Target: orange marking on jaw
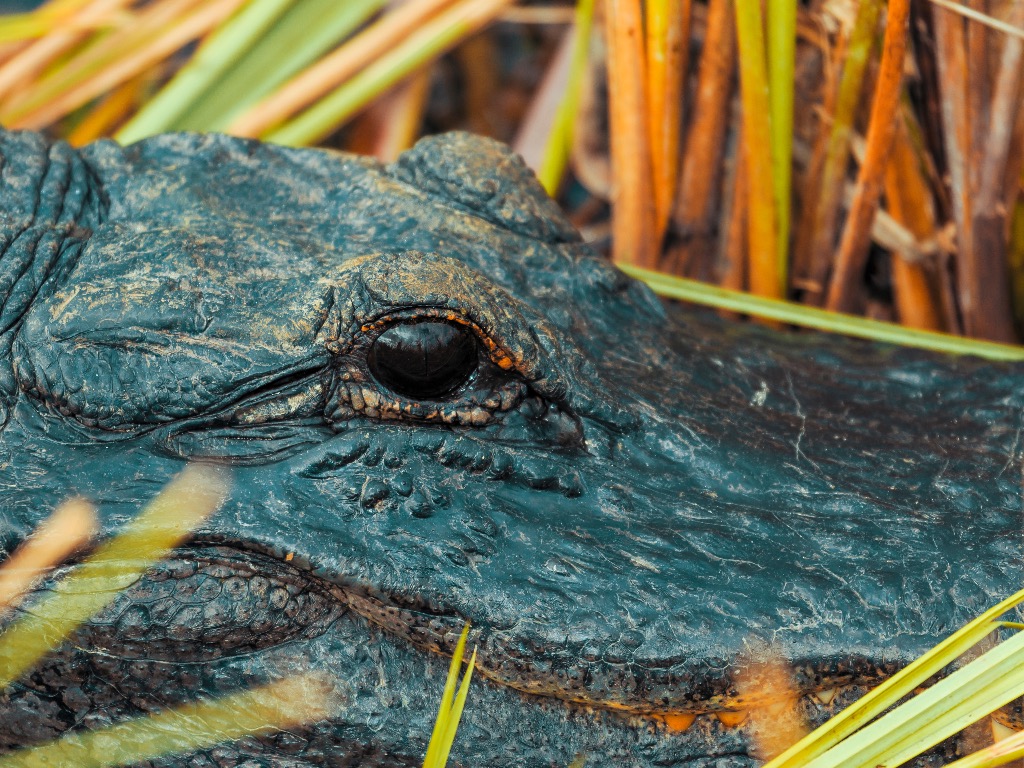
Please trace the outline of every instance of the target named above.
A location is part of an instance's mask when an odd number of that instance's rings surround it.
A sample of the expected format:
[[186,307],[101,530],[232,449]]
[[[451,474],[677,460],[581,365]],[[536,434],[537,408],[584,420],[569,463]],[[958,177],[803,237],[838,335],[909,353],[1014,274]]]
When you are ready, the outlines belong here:
[[745,711],[720,711],[715,713],[724,726],[728,728],[734,728],[740,726],[747,720],[749,713]]
[[688,713],[675,713],[671,714],[666,714],[660,717],[671,731],[680,732],[685,731],[692,726],[696,718],[696,714]]

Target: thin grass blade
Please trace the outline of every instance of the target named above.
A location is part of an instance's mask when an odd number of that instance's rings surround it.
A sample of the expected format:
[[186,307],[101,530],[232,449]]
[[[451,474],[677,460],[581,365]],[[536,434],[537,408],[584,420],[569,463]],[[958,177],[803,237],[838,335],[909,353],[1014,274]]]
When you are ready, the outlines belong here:
[[1024,634],[1016,633],[1011,637],[878,720],[863,728],[829,751],[806,764],[805,768],[874,768],[878,766],[898,766],[1018,697],[1024,685]]
[[460,670],[470,626],[468,621],[463,629],[452,656],[446,681],[434,726],[429,742],[423,766],[429,768],[444,764],[438,762],[438,756],[441,750],[441,742],[446,731],[458,680],[458,675]]
[[791,302],[763,298],[736,291],[626,265],[620,265],[620,269],[637,279],[643,280],[655,293],[666,297],[804,327],[883,342],[953,354],[970,355],[988,359],[1013,361],[1024,360],[1024,347],[970,339],[940,333],[918,330],[856,316],[827,311]]
[[478,649],[474,648],[467,670],[463,678],[449,715],[438,755],[437,768],[445,768],[450,752],[456,736],[458,726],[464,709],[473,672]]
[[537,177],[549,194],[555,194],[567,167],[574,125],[578,109],[580,91],[587,64],[593,17],[594,0],[578,0],[573,30],[571,60],[563,98],[558,108],[547,140]]

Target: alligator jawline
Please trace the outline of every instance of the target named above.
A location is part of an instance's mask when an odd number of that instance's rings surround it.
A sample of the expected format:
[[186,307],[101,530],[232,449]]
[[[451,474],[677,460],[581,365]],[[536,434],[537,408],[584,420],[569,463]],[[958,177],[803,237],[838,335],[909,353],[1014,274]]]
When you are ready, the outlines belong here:
[[[125,643],[120,618],[125,615],[124,604],[105,621],[102,614],[82,630],[94,637],[81,636],[75,644],[80,651],[156,663],[201,663],[225,656],[302,648],[293,641],[313,641],[345,616],[355,628],[353,639],[365,635],[367,647],[378,644],[366,630],[371,626],[380,627],[389,639],[416,651],[450,655],[449,650],[462,625],[462,618],[435,605],[422,612],[396,603],[410,596],[367,595],[364,591],[332,581],[300,557],[251,544],[207,538],[177,551],[119,598],[130,607],[173,595],[188,609],[220,608],[213,622],[158,625]],[[562,705],[567,722],[593,725],[599,738],[611,731],[632,732],[625,738],[663,739],[669,751],[691,749],[684,745],[696,740],[706,751],[697,753],[717,757],[756,736],[764,723],[773,724],[785,709],[793,722],[810,725],[819,724],[867,692],[865,687],[853,685],[828,686],[836,680],[823,679],[817,687],[779,702],[765,690],[683,706],[655,707],[643,701],[613,701],[587,691],[567,691],[538,675],[511,682],[496,672],[486,653],[480,671],[496,684],[486,696],[505,690],[522,694],[524,708],[539,703],[538,716]],[[248,642],[228,648],[220,644],[252,626],[222,621],[227,616],[250,617],[257,613],[270,626],[252,633]],[[1016,726],[1017,713],[998,713],[993,729]],[[180,642],[191,643],[191,649],[217,647],[217,656],[192,655]],[[354,669],[335,675],[343,687],[361,675]],[[238,597],[264,595],[263,605],[239,603]],[[285,657],[304,665],[311,658],[286,651]],[[326,655],[319,659],[329,669],[338,663]],[[418,690],[422,684],[408,678],[401,682]],[[501,646],[492,644],[490,655],[501,654]],[[326,721],[342,729],[345,719]],[[731,737],[725,732],[749,724]],[[304,595],[306,603],[289,602]],[[181,629],[194,634],[182,639]],[[145,699],[153,692],[139,693]]]
[[[193,547],[209,545],[238,554],[254,562],[255,570],[275,569],[276,573],[290,573],[293,579],[301,579],[330,594],[334,600],[392,637],[409,643],[419,650],[450,658],[458,637],[467,619],[441,606],[427,606],[427,600],[415,600],[407,595],[394,596],[379,592],[372,594],[314,572],[314,566],[292,553],[264,548],[249,542],[211,538],[194,540]],[[701,715],[717,717],[727,727],[733,727],[746,721],[750,709],[771,709],[779,705],[781,695],[774,691],[746,691],[739,696],[734,689],[703,701],[690,701],[658,706],[642,700],[617,700],[603,697],[585,689],[568,690],[555,676],[530,675],[528,667],[516,670],[524,672],[521,680],[510,679],[484,651],[477,656],[476,672],[499,686],[512,689],[531,697],[560,700],[577,707],[609,711],[628,717],[665,725],[672,730],[685,730]],[[802,685],[799,693],[800,705],[813,715],[821,710],[831,711],[838,692],[865,690],[861,685],[877,683],[879,678],[869,680],[863,675],[847,674],[830,678],[816,675],[814,686]],[[187,555],[190,548],[178,550],[179,555]],[[793,698],[783,696],[782,700],[793,704]],[[424,608],[408,607],[415,602]],[[500,646],[491,652],[500,654]]]

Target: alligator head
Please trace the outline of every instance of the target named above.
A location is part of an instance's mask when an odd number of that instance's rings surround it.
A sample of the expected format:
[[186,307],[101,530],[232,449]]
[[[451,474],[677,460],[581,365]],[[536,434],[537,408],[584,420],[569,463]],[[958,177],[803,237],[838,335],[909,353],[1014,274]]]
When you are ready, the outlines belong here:
[[565,765],[581,754],[588,765],[745,766],[755,763],[739,712],[773,691],[737,692],[736,670],[757,646],[791,663],[802,714],[817,720],[1021,584],[1022,377],[1010,366],[934,356],[812,334],[792,335],[695,312],[668,312],[648,291],[594,256],[517,158],[495,142],[459,134],[425,140],[392,165],[322,151],[294,150],[220,136],[165,135],[125,148],[105,141],[76,151],[33,134],[3,134],[0,347],[0,546],[9,553],[61,499],[79,493],[98,501],[110,533],[193,458],[233,466],[231,498],[196,536],[0,698],[0,751],[253,684],[300,669],[331,669],[344,704],[330,721],[159,763],[163,765],[414,765],[422,758],[453,643],[468,619],[483,679],[474,689],[454,757],[465,765]]

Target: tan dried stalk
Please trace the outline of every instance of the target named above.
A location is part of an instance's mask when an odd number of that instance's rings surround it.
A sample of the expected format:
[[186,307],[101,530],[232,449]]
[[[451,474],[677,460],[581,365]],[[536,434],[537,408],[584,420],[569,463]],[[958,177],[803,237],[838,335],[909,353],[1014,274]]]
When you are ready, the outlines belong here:
[[[968,92],[972,86],[967,38],[962,18],[943,8],[934,8],[934,19],[941,90],[941,108],[954,218],[957,229],[957,256],[958,294],[965,332],[971,336],[999,341],[1013,341],[1015,337],[1006,275],[1004,234],[1001,221],[990,203],[978,198],[980,158],[976,158],[975,151],[981,144],[974,141],[974,131],[981,131],[988,142],[989,125],[979,123],[971,110],[973,102]],[[1004,149],[993,147],[992,152],[1001,153]]]
[[30,43],[0,66],[0,101],[16,89],[33,80],[48,65],[88,36],[93,28],[112,21],[118,12],[128,4],[129,0],[95,0],[70,19],[68,24],[54,30],[49,34]]
[[[1020,155],[1024,150],[1020,145],[1014,146],[1014,132],[1022,111],[1021,103],[1024,80],[1024,39],[1007,36],[1003,43],[991,106],[991,118],[988,131],[983,132],[985,138],[980,147],[980,164],[978,193],[975,200],[978,208],[999,211],[1004,193],[1005,176],[1012,153]],[[1014,25],[1024,25],[1024,1],[1012,4],[1007,22]],[[983,27],[975,22],[971,27]],[[1019,167],[1016,176],[1019,185]]]
[[200,4],[201,0],[163,0],[133,13],[130,24],[122,24],[99,34],[95,34],[70,51],[60,66],[41,74],[33,83],[31,89],[21,88],[5,100],[0,117],[7,123],[55,99],[108,67],[116,65],[128,51],[135,50],[190,13]]
[[611,151],[613,178],[612,198],[613,258],[617,261],[644,267],[656,267],[658,253],[654,238],[654,204],[651,179],[651,156],[649,140],[643,25],[639,0],[606,0],[605,6]]
[[75,551],[88,543],[96,529],[96,515],[94,506],[81,499],[72,499],[60,505],[53,513],[19,548],[11,557],[0,566],[0,616],[17,604],[36,581],[62,562]]
[[388,13],[377,22],[329,55],[295,77],[277,91],[253,106],[233,121],[227,129],[229,133],[240,136],[257,137],[290,118],[380,57],[431,19],[455,4],[458,0],[413,0]]

